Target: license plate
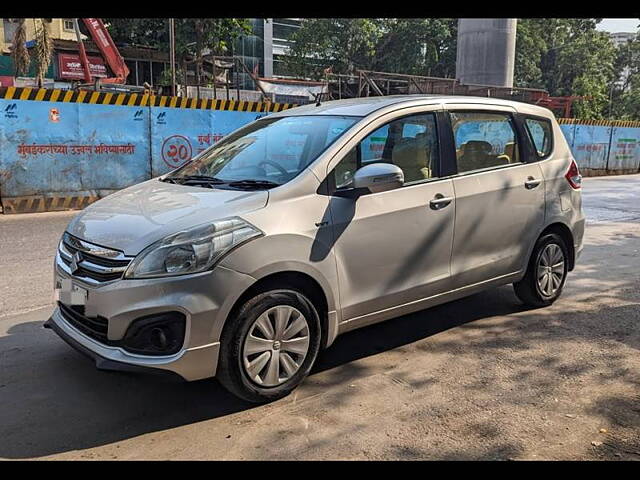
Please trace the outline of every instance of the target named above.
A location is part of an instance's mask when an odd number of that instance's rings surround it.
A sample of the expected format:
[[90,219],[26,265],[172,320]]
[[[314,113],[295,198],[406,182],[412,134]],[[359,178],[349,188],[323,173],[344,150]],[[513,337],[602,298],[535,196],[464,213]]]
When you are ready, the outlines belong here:
[[88,291],[76,284],[70,279],[57,276],[56,279],[54,289],[54,301],[59,301],[68,305],[86,305],[88,295]]

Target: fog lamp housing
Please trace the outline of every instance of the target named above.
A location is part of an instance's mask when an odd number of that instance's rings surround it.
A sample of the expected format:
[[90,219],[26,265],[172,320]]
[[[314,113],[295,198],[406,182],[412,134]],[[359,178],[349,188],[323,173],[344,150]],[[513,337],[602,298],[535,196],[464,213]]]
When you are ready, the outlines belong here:
[[183,345],[185,336],[186,324],[186,319],[184,314],[177,312],[168,312],[166,313],[146,316],[135,320],[130,324],[121,343],[121,347],[125,350],[131,353],[147,355],[171,355],[177,353]]

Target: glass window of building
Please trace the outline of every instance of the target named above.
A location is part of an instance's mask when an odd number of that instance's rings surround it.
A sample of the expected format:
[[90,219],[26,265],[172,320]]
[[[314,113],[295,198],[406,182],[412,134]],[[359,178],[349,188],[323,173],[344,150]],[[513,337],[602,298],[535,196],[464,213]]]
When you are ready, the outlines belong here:
[[13,19],[3,19],[4,38],[4,42],[10,44],[13,42],[13,38],[18,25]]

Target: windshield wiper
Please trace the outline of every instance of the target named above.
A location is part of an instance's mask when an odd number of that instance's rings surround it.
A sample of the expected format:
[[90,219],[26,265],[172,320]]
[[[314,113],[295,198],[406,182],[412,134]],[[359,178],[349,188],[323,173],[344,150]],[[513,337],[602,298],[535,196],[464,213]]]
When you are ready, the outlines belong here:
[[243,179],[241,180],[231,181],[227,184],[232,187],[243,188],[271,188],[276,187],[281,185],[280,183],[274,182],[267,180]]
[[176,177],[166,177],[159,180],[165,182],[170,183],[179,184]]
[[186,176],[175,177],[177,176],[165,177],[163,181],[179,184],[196,184],[215,185],[227,183],[225,181],[218,178],[212,176],[200,175],[184,175]]

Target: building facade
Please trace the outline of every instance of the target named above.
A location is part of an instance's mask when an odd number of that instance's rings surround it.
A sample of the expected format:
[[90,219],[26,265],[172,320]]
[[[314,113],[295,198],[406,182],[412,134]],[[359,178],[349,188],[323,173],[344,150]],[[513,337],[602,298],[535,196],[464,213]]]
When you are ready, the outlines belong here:
[[[18,26],[16,19],[2,18],[0,21],[0,86],[15,85],[21,86],[21,82],[25,85],[29,85],[30,79],[36,75],[35,67],[32,63],[24,79],[15,79],[15,68],[13,60],[10,55],[11,47],[16,30]],[[75,32],[72,19],[56,18],[58,19],[45,19],[45,24],[54,43],[60,40],[72,41],[76,39]],[[26,31],[27,47],[30,48],[33,44],[35,36],[36,26],[41,20],[29,18],[25,22]],[[54,57],[50,66],[45,75],[46,83],[50,85],[55,82],[55,77],[57,57],[54,51]]]
[[[241,59],[250,72],[266,78],[285,78],[289,76],[284,58],[292,42],[291,37],[301,25],[302,19],[290,18],[272,18],[268,19],[248,19],[252,29],[252,34],[241,36],[233,42],[230,54]],[[46,24],[53,42],[54,51],[51,65],[46,76],[46,86],[54,86],[58,88],[71,88],[74,82],[83,82],[83,77],[73,19],[63,18],[47,19]],[[166,76],[162,73],[170,69],[168,52],[161,52],[154,48],[127,46],[118,46],[120,53],[123,57],[130,71],[127,84],[141,86],[146,83],[154,87],[166,82]],[[0,19],[0,86],[12,85],[21,86],[28,83],[29,79],[16,79],[14,65],[10,53],[14,35],[18,24],[14,19]],[[112,74],[94,43],[82,34],[93,76],[108,77]],[[253,90],[257,89],[250,74],[244,71],[238,71],[237,76],[240,89]],[[32,47],[37,23],[40,19],[26,19],[27,47]],[[33,65],[25,77],[35,77],[35,70]]]
[[[73,23],[73,19],[58,18],[54,18],[46,23],[51,39],[76,40],[76,36]],[[15,19],[4,18],[0,20],[0,54],[9,54],[14,35],[18,24]],[[41,19],[34,19],[30,18],[26,20],[26,29],[27,41],[32,41],[35,36],[36,23]]]
[[[78,44],[73,19],[63,18],[47,19],[46,23],[53,45],[52,61],[46,75],[45,86],[52,86],[56,88],[72,88],[74,82],[84,82],[84,75],[80,61]],[[169,69],[169,54],[153,48],[124,46],[118,48],[130,71],[127,84],[141,86],[146,83],[152,86],[161,84],[164,71]],[[15,66],[10,54],[14,36],[18,23],[13,19],[0,19],[0,86],[28,86],[32,84],[35,71],[33,64],[24,78],[15,78]],[[92,75],[103,78],[113,76],[96,45],[82,33]],[[34,43],[36,24],[40,19],[27,19],[26,24],[27,47],[31,48]]]
[[[301,27],[302,19],[298,18],[269,18],[267,19],[249,19],[252,29],[252,34],[240,36],[233,44],[232,55],[240,57],[250,71],[267,78],[285,78],[289,76],[284,58],[288,49],[292,44],[292,36]],[[249,74],[240,71],[240,83],[242,89],[255,89]]]
[[627,42],[632,40],[636,37],[637,33],[629,32],[615,32],[610,34],[611,39],[617,48],[626,44]]

